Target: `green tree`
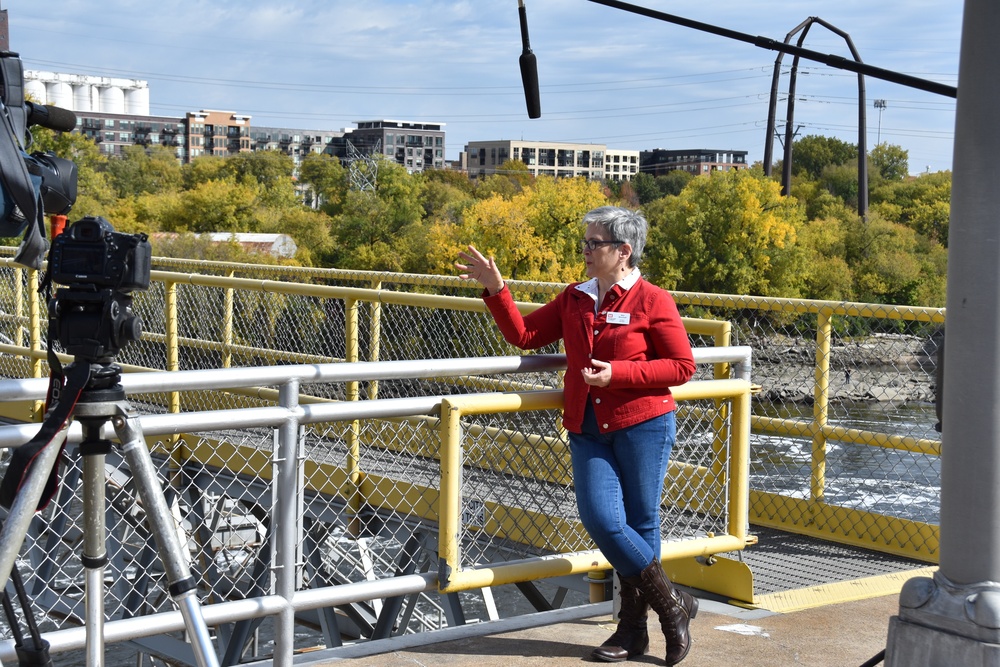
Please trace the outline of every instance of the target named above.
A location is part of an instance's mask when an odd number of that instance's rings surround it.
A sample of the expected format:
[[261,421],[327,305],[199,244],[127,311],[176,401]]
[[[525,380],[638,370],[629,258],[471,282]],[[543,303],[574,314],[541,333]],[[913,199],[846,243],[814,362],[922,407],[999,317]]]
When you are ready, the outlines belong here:
[[189,190],[211,181],[224,180],[228,174],[225,158],[211,155],[202,155],[182,166],[183,185],[184,189]]
[[806,255],[806,265],[805,286],[802,296],[806,298],[841,301],[854,299],[854,286],[853,273],[845,258],[846,252],[847,220],[855,219],[857,215],[842,207],[843,214],[810,220],[801,226],[798,237],[798,243]]
[[690,172],[683,170],[676,169],[655,177],[656,185],[662,196],[675,196],[679,194],[695,176]]
[[885,183],[874,189],[871,198],[871,209],[885,218],[908,226],[924,236],[939,243],[946,248],[948,239],[952,177],[950,172],[944,171],[926,174],[900,181]]
[[529,186],[534,181],[534,177],[530,172],[527,164],[519,160],[507,159],[498,168],[497,173],[502,174],[516,183],[522,188]]
[[398,245],[408,226],[420,223],[424,211],[421,201],[421,181],[406,172],[405,168],[382,158],[378,166],[377,185],[374,191],[350,190],[347,194],[342,212],[333,218],[334,245],[332,259],[337,267],[346,268],[398,271],[403,268],[406,251]]
[[707,176],[694,179],[679,196],[661,199],[645,209],[651,224],[647,273],[651,279],[668,288],[720,293],[796,296],[802,292],[805,277],[804,254],[796,245],[797,230],[804,222],[801,206],[794,198],[780,196],[780,186],[758,171],[742,170],[729,172],[713,172]]
[[348,174],[338,158],[323,154],[311,154],[303,159],[299,169],[299,178],[303,185],[311,189],[313,196],[318,199],[320,211],[332,216],[338,214],[341,210],[348,188]]
[[857,146],[835,138],[816,135],[808,135],[793,142],[792,155],[792,172],[796,175],[804,174],[813,179],[819,179],[826,167],[843,165],[852,160],[857,160]]
[[901,181],[909,175],[908,152],[899,146],[885,143],[881,143],[872,149],[869,156],[869,161],[873,171],[877,173],[886,181]]
[[447,181],[436,179],[424,179],[421,199],[425,214],[425,218],[431,220],[440,219],[454,224],[460,221],[462,212],[476,201],[470,191],[459,187]]
[[857,167],[857,160],[851,160],[846,163],[837,165],[830,164],[823,168],[819,181],[820,185],[828,192],[845,203],[850,208],[857,210],[859,190]]
[[330,252],[332,244],[331,229],[332,219],[322,211],[314,211],[301,206],[296,208],[276,209],[272,210],[273,216],[260,225],[259,231],[263,233],[287,234],[295,240],[298,248],[295,258],[303,265],[313,265]]
[[239,183],[253,183],[260,186],[260,200],[263,205],[284,208],[297,206],[299,201],[295,192],[293,178],[294,162],[290,156],[275,150],[244,152],[225,158],[225,171],[233,175]]
[[259,222],[257,200],[260,186],[255,183],[237,183],[230,179],[202,183],[169,199],[161,197],[156,212],[159,217],[160,229],[170,232],[258,232]]
[[648,173],[640,172],[635,175],[631,180],[631,187],[637,197],[640,205],[644,205],[663,197],[654,177]]
[[580,279],[582,265],[579,252],[579,243],[585,231],[581,223],[584,214],[593,209],[608,203],[600,183],[580,177],[555,179],[547,176],[539,176],[533,188],[528,188],[513,201],[524,209],[528,223],[536,235],[548,245],[554,256],[554,263],[549,267],[539,268],[557,281],[568,282]]
[[856,218],[846,223],[845,246],[845,259],[853,273],[855,299],[866,302],[910,305],[939,306],[944,304],[944,249],[938,244],[929,242],[907,226],[886,220],[871,213],[867,221]]
[[107,164],[107,172],[110,183],[119,198],[135,196],[145,193],[159,193],[179,190],[182,184],[182,170],[174,151],[168,147],[156,146],[147,149],[141,145],[124,146],[122,156],[110,159]]

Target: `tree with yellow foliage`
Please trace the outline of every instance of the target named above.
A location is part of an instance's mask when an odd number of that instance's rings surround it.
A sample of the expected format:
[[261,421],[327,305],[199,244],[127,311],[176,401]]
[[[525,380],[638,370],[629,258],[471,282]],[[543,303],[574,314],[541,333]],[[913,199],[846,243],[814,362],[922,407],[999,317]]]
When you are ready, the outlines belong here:
[[428,228],[429,270],[436,273],[451,273],[455,256],[471,244],[488,256],[494,256],[509,279],[548,282],[568,282],[582,279],[583,269],[579,254],[579,239],[583,236],[582,217],[587,211],[607,203],[600,185],[583,179],[555,179],[540,176],[533,184],[508,197],[496,194],[476,202],[464,210],[459,224],[436,221]]
[[655,282],[666,288],[716,293],[793,296],[800,296],[806,273],[805,256],[796,242],[797,230],[805,221],[801,205],[794,199],[780,195],[780,186],[757,170],[713,172],[709,175],[693,179],[678,196],[662,198],[645,206],[645,212],[651,226],[644,272]]

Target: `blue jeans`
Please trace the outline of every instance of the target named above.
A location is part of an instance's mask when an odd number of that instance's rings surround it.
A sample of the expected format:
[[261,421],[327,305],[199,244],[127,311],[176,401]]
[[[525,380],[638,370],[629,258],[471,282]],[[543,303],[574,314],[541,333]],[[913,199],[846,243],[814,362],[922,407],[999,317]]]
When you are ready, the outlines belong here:
[[676,433],[675,414],[671,412],[635,425],[604,434],[599,432],[593,409],[588,400],[581,434],[569,433],[575,492],[581,520],[591,537],[614,568],[624,577],[637,576],[649,564],[660,557],[660,504],[664,478]]

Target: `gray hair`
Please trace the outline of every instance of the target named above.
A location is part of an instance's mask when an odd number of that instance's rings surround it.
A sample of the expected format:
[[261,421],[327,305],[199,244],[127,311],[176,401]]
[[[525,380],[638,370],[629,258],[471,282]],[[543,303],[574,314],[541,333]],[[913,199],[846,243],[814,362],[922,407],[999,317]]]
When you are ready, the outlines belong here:
[[641,259],[645,245],[648,227],[647,221],[641,212],[621,207],[604,206],[592,210],[585,214],[582,221],[584,225],[597,224],[607,232],[611,239],[627,243],[631,246],[632,253],[628,261],[630,268],[634,268]]

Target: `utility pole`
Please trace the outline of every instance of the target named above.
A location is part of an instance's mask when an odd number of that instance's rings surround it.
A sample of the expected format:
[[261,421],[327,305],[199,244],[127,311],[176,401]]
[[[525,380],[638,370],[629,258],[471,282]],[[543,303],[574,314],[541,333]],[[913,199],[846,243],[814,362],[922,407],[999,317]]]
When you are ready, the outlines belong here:
[[878,129],[876,146],[880,145],[880,133],[882,112],[886,107],[886,99],[875,99],[874,102],[874,106],[879,112]]

